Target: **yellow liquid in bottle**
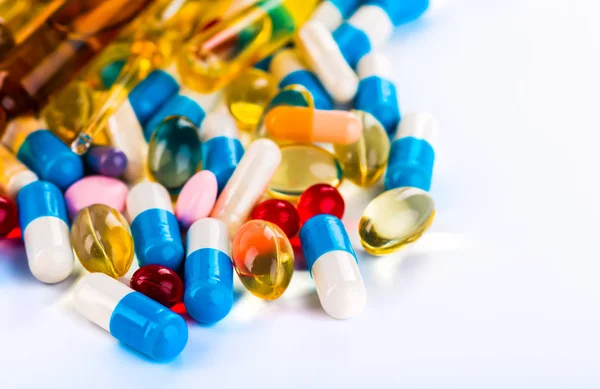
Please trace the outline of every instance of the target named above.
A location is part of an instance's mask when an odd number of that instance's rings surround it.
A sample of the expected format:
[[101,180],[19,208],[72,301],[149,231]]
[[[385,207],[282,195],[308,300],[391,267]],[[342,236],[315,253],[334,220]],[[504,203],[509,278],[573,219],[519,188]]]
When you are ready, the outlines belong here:
[[342,165],[344,172],[344,177],[361,187],[368,187],[374,185],[380,178],[383,174],[386,168],[390,147],[390,140],[383,126],[379,121],[370,114],[362,111],[354,110],[353,113],[360,117],[363,125],[363,129],[361,137],[356,143],[349,145],[333,144],[334,152]]
[[281,151],[282,157],[281,162],[270,183],[268,188],[268,192],[272,197],[290,200],[297,200],[304,191],[313,185],[321,183],[327,184],[336,187],[341,183],[343,171],[338,161],[331,153],[324,149],[317,146],[305,144],[289,144],[281,147]]
[[221,21],[195,37],[185,46],[178,58],[178,69],[184,83],[189,87],[201,93],[211,93],[223,87],[244,70],[276,50],[290,40],[293,34],[303,22],[308,19],[316,4],[317,0],[261,0],[256,5],[246,8],[229,19]]
[[263,112],[263,110],[273,96],[277,93],[278,88],[276,79],[268,73],[257,69],[249,69],[231,82],[227,87],[225,91],[225,95],[226,103],[240,130],[249,131],[255,127]]
[[434,202],[429,193],[417,188],[403,187],[387,191],[372,200],[366,208],[359,223],[359,234],[361,243],[367,252],[374,255],[384,255],[397,251],[406,245],[414,242],[419,239],[422,235],[432,224],[435,214]]

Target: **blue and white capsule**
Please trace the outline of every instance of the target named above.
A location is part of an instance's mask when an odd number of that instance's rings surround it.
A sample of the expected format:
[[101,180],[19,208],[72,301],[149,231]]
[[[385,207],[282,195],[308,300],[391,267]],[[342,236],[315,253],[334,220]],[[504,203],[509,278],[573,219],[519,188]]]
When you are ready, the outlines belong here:
[[376,5],[384,9],[396,27],[417,19],[423,15],[428,9],[430,4],[430,0],[406,0],[402,1],[394,0],[367,0],[364,5]]
[[363,1],[364,0],[326,0],[319,4],[312,15],[310,20],[321,22],[330,31],[334,31],[346,19],[354,12]]
[[392,72],[392,67],[391,62],[388,57],[383,54],[374,52],[366,55],[360,60],[357,67],[357,71],[360,81],[357,93],[354,100],[354,108],[360,110],[370,113],[383,125],[388,135],[393,135],[401,119],[396,87],[391,80]]
[[244,154],[244,149],[239,139],[239,132],[234,119],[229,113],[223,110],[218,110],[209,114],[206,118],[201,129],[202,145],[202,169],[211,171],[217,179],[218,189],[218,194],[222,191],[233,174]]
[[185,283],[184,304],[189,314],[198,322],[208,324],[214,323],[226,317],[233,305],[233,268],[230,256],[230,247],[229,232],[226,225],[220,220],[213,218],[203,218],[192,224],[187,233],[187,258],[185,264]]
[[42,181],[35,181],[21,188],[17,196],[17,203],[19,211],[19,221],[22,232],[29,267],[33,275],[43,283],[57,283],[66,279],[72,273],[74,258],[71,243],[65,201],[61,192],[53,183]]
[[293,49],[282,49],[273,56],[270,67],[271,74],[278,80],[280,90],[290,85],[301,85],[307,89],[311,94],[314,100],[315,109],[328,110],[333,109],[333,101],[315,74],[307,69],[303,64],[296,53]]
[[173,77],[164,71],[157,70],[151,73],[130,92],[128,97],[109,120],[107,127],[107,133],[113,146],[119,149],[127,156],[128,164],[123,177],[127,180],[133,182],[146,177],[146,171],[145,166],[147,158],[148,147],[143,129],[154,113],[174,95],[179,91],[179,86]]
[[183,318],[164,306],[103,273],[89,273],[82,278],[75,287],[73,294],[73,301],[75,309],[86,318],[107,331],[115,338],[126,345],[147,356],[161,362],[172,360],[182,352],[188,342],[188,328]]
[[391,145],[386,173],[384,182],[386,191],[401,187],[415,187],[426,191],[430,189],[439,129],[438,121],[428,113],[413,113],[405,116],[400,123],[395,139]]
[[308,268],[314,280],[319,299],[324,310],[331,316],[338,319],[347,319],[358,315],[364,308],[367,296],[364,284],[358,265],[358,260],[343,224],[336,216],[323,214],[312,217],[303,226],[300,232],[300,240]]
[[199,128],[206,115],[205,112],[199,104],[190,97],[179,94],[175,94],[151,117],[144,127],[144,135],[146,140],[149,141],[158,125],[167,118],[174,117],[184,117],[198,128]]
[[166,188],[159,183],[146,181],[142,181],[131,188],[128,194],[126,202],[128,216],[131,221],[131,229],[135,246],[135,250],[140,266],[158,264],[176,271],[180,268],[185,254],[177,220],[174,214],[170,197]]
[[63,190],[67,189],[70,185],[82,178],[84,174],[83,163],[80,156],[75,153],[49,130],[45,129],[43,123],[32,116],[23,116],[10,121],[1,140],[17,157],[23,163],[43,180],[51,182]]

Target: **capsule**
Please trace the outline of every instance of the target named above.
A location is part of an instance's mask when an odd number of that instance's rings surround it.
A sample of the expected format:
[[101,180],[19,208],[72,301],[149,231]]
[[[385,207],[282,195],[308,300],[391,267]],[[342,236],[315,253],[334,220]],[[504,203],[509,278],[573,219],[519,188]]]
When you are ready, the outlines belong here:
[[166,119],[172,117],[181,117],[185,118],[195,126],[199,128],[206,114],[202,107],[194,100],[187,96],[179,94],[175,94],[163,105],[155,113],[144,126],[144,137],[149,141],[157,128]]
[[260,139],[251,143],[230,179],[218,198],[211,216],[219,219],[226,224],[232,237],[249,216],[253,208],[263,195],[271,178],[279,166],[282,157],[280,149],[273,141],[266,139]]
[[148,149],[147,143],[144,134],[143,127],[157,110],[172,96],[179,90],[179,86],[172,76],[162,71],[154,71],[134,88],[129,94],[128,99],[123,102],[108,122],[106,130],[112,145],[122,151],[127,156],[128,164],[123,177],[129,181],[135,181],[145,177],[145,167]]
[[326,143],[351,144],[359,140],[362,132],[362,124],[359,118],[351,112],[334,110],[317,110],[305,107],[279,106],[273,109],[267,114],[265,122],[267,131],[273,137],[279,139],[293,141],[300,143],[310,143],[317,142]]
[[84,160],[88,168],[93,172],[104,176],[118,178],[124,173],[127,166],[127,157],[123,152],[116,148],[108,146],[92,146],[84,156]]
[[377,5],[386,10],[386,12],[395,26],[399,26],[419,18],[429,7],[430,0],[410,0],[406,1],[390,0],[368,0],[364,3],[368,5]]
[[152,264],[158,264],[177,271],[180,266],[184,256],[184,250],[177,220],[174,214],[170,197],[166,189],[158,183],[146,181],[142,181],[131,188],[126,201],[128,214],[131,221],[131,228],[135,246],[135,250],[140,266]]
[[158,361],[166,361],[171,360],[178,356],[186,346],[188,338],[188,329],[184,319],[180,316],[162,305],[103,273],[91,273],[84,276],[75,287],[73,294],[73,302],[76,310],[89,320],[109,332],[119,341],[139,352]]
[[23,187],[33,182],[38,180],[38,176],[20,162],[14,154],[0,143],[0,192],[7,194],[8,197],[12,199],[16,199],[18,193]]
[[388,57],[380,53],[371,53],[364,56],[358,64],[357,71],[360,81],[357,93],[354,100],[354,108],[372,114],[384,127],[387,133],[392,137],[401,119],[397,96],[396,88],[393,82],[391,81],[392,71],[391,63]]
[[206,170],[202,170],[194,175],[185,183],[177,197],[175,209],[175,213],[181,227],[186,230],[197,220],[207,217],[212,210],[217,197],[217,180],[214,174],[210,171]]
[[66,208],[63,196],[59,189],[54,184],[44,181],[36,181],[27,185],[20,190],[17,197],[17,203],[19,210],[19,219],[20,227],[23,232],[23,238],[30,270],[37,279],[45,283],[56,283],[64,280],[71,274],[74,260],[70,237]]
[[402,187],[413,187],[422,189],[426,191],[430,189],[439,129],[438,121],[426,112],[407,115],[400,124],[395,139],[392,143],[385,177],[385,186],[386,190]]
[[233,302],[233,269],[230,255],[231,251],[229,233],[226,225],[222,221],[212,218],[205,218],[195,222],[188,231],[186,240],[187,248],[187,258],[185,264],[185,283],[184,304],[189,314],[200,323],[211,324],[223,319],[230,312]]
[[321,22],[329,31],[333,31],[346,19],[354,12],[363,1],[364,0],[325,0],[316,9],[309,20]]
[[333,109],[333,101],[315,74],[306,68],[298,57],[296,53],[293,49],[282,49],[274,55],[270,65],[270,70],[279,83],[279,88],[282,89],[290,85],[302,85],[310,92],[314,100],[314,104],[315,108],[325,110]]
[[358,77],[346,61],[332,35],[323,24],[315,21],[309,21],[300,30],[297,37],[297,43],[309,65],[318,77],[330,96],[339,104],[346,104],[351,102],[357,92],[359,81]]
[[217,180],[219,193],[223,190],[244,155],[244,149],[238,138],[238,130],[235,122],[231,115],[225,112],[216,111],[209,114],[203,124],[201,132],[203,140],[202,147],[202,169],[210,171],[214,174]]
[[338,319],[347,319],[357,315],[362,311],[366,302],[366,291],[358,265],[358,261],[346,231],[340,219],[330,215],[319,215],[310,219],[305,223],[300,232],[300,237],[302,248],[308,268],[315,283],[318,296],[324,310],[331,316]]
[[236,120],[242,130],[249,130],[255,127],[265,107],[270,100],[277,92],[278,88],[276,79],[270,74],[261,70],[251,68],[233,80],[225,89],[225,101],[230,113]]
[[82,159],[76,154],[50,131],[43,128],[42,122],[31,116],[23,116],[15,119],[8,123],[6,131],[2,137],[2,143],[10,149],[20,160],[43,180],[51,182],[63,190],[84,176]]
[[16,205],[13,200],[0,194],[0,239],[4,238],[16,228],[18,227],[18,214]]

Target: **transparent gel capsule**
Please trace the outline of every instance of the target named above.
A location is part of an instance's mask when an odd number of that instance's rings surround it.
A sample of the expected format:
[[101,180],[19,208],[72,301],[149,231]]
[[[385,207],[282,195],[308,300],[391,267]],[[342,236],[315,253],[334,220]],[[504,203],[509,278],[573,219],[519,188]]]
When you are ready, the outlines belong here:
[[339,160],[344,170],[344,177],[361,187],[368,187],[374,185],[384,173],[387,164],[390,147],[390,140],[382,124],[370,114],[359,110],[352,111],[362,120],[362,135],[358,141],[350,145],[334,144],[334,153]]
[[100,272],[115,278],[119,278],[126,274],[130,267],[134,256],[134,242],[127,221],[119,212],[112,208],[101,204],[95,204],[81,210],[74,219],[71,231],[71,242],[74,251],[84,268],[91,272]]
[[435,213],[434,202],[430,195],[421,189],[409,187],[403,187],[387,191],[372,200],[364,211],[359,224],[359,234],[361,243],[367,252],[374,255],[382,255],[394,252],[406,245],[414,242],[419,239],[422,235],[432,224]]
[[278,87],[275,78],[271,75],[261,70],[252,68],[244,72],[230,83],[225,90],[225,97],[227,106],[230,112],[237,122],[240,129],[245,130],[250,130],[255,127],[262,114],[263,110],[273,96],[277,93]]
[[178,191],[196,171],[197,167],[201,160],[201,144],[197,128],[187,118],[175,117],[169,117],[159,124],[153,134],[149,143],[148,158],[148,167],[149,171],[153,177],[170,191]]
[[317,146],[304,144],[290,144],[281,147],[282,158],[281,162],[270,183],[268,191],[271,196],[278,198],[295,200],[308,188],[316,184],[322,183],[337,187],[341,183],[343,172],[341,167],[338,161],[333,154],[322,148]]
[[289,85],[278,92],[271,100],[264,109],[260,118],[256,124],[253,134],[254,138],[259,138],[268,137],[268,135],[265,124],[266,115],[274,108],[278,106],[296,106],[314,108],[314,100],[310,92],[304,87],[300,85]]
[[294,267],[294,258],[293,249],[284,232],[274,224],[263,220],[251,220],[243,225],[237,232],[233,241],[233,261],[235,269],[246,289],[258,297],[268,300],[273,300],[278,298],[285,292],[292,278]]

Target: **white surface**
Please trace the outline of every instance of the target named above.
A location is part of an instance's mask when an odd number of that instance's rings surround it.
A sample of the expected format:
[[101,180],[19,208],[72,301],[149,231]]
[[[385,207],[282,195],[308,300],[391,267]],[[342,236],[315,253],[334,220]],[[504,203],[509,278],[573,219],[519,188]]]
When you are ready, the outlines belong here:
[[382,187],[365,192],[349,185],[342,188],[349,201],[345,221],[358,253],[369,300],[362,315],[346,321],[333,320],[323,312],[307,274],[297,271],[289,289],[279,301],[262,303],[245,292],[237,301],[229,317],[214,326],[201,326],[189,321],[190,339],[186,350],[171,364],[156,364],[118,345],[111,336],[73,311],[68,293],[74,279],[52,286],[42,285],[29,274],[21,247],[9,242],[0,243],[0,345],[0,388],[60,387],[113,388],[189,388],[193,387],[263,389],[267,384],[296,389],[323,388],[574,389],[600,387],[600,291],[599,218],[600,119],[598,115],[600,54],[600,3],[595,0],[455,0],[420,21],[398,29],[387,52],[392,58],[403,112],[431,111],[443,129],[432,189],[438,214],[430,232],[404,257],[373,258],[365,255],[357,244],[357,225],[363,207]]
[[193,223],[188,230],[186,242],[187,246],[186,252],[188,256],[194,252],[201,249],[208,248],[218,250],[230,257],[230,243],[229,232],[226,225],[221,220],[213,218],[204,218]]
[[394,25],[387,13],[380,7],[376,5],[363,5],[348,19],[347,23],[359,30],[363,31],[367,35],[372,49],[374,50],[378,50],[389,41],[394,32]]
[[102,328],[110,332],[110,322],[113,312],[120,301],[127,295],[135,291],[120,282],[102,273],[88,273],[77,282],[73,291],[73,306],[76,311],[84,317]]
[[327,91],[335,101],[341,104],[349,103],[355,96],[358,86],[359,81],[357,76],[347,63],[332,36],[322,24],[318,22],[312,21],[305,24],[299,32],[297,41],[310,67],[317,76]]
[[312,272],[316,290],[321,304],[324,310],[331,316],[337,319],[349,319],[354,317],[362,312],[366,303],[367,295],[362,277],[355,258],[347,252],[338,250],[325,253],[318,258],[313,265]]
[[161,209],[173,213],[173,208],[170,196],[166,188],[159,183],[147,181],[142,181],[135,185],[129,190],[126,201],[127,213],[131,221],[132,221],[140,214],[150,209]]
[[439,123],[431,114],[420,112],[418,113],[409,113],[404,115],[398,127],[396,134],[395,139],[399,139],[407,137],[413,137],[417,139],[421,139],[427,141],[435,151],[439,151],[438,142],[439,144]]
[[[73,269],[74,257],[70,239],[69,227],[63,220],[53,216],[43,216],[35,219],[28,224],[23,234],[23,239],[31,272],[39,281],[52,284],[60,282],[70,276]],[[47,191],[44,195],[48,195]]]

